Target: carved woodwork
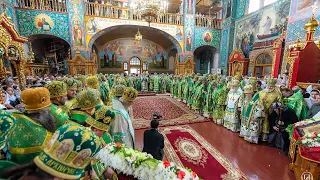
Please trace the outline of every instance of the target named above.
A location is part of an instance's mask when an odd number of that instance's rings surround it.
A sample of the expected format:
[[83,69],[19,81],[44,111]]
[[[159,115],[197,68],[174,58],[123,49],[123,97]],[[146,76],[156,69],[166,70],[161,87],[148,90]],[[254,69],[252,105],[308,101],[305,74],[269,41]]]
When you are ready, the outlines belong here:
[[69,74],[72,75],[82,74],[83,75],[87,75],[91,74],[92,75],[97,73],[97,57],[95,53],[93,51],[92,60],[86,60],[80,53],[77,49],[76,54],[71,60],[67,60],[69,70]]
[[229,60],[228,59],[229,69],[229,75],[232,76],[238,75],[242,76],[247,75],[248,71],[249,59],[245,57],[241,49],[235,49],[231,54]]
[[178,58],[179,58],[177,54],[174,65],[175,74],[178,75],[183,75],[187,73],[188,74],[194,74],[195,63],[191,58],[191,56],[188,56],[188,59],[184,62],[179,62]]

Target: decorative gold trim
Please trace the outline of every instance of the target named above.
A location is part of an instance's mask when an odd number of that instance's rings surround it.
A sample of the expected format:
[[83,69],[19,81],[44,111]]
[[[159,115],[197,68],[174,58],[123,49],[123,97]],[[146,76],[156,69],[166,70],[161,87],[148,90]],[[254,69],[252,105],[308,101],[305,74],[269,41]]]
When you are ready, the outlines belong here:
[[80,175],[76,176],[74,175],[70,175],[59,172],[49,167],[40,160],[38,156],[36,158],[35,156],[34,162],[39,168],[52,175],[53,176],[58,177],[64,179],[76,179],[80,178]]
[[90,117],[89,116],[85,122],[89,124],[91,126],[95,128],[103,131],[108,132],[109,128],[109,126],[94,119]]
[[[190,127],[191,126],[185,125],[181,125],[183,126],[175,126],[160,128],[160,133],[165,134],[163,135],[170,134],[172,130],[178,130],[182,132],[187,132],[191,134],[202,146],[205,150],[206,149],[224,168],[229,172],[227,173],[228,177],[234,177],[234,179],[249,179],[245,174],[238,169],[234,167],[232,163],[217,150],[206,140]],[[175,151],[172,146],[170,142],[168,140],[166,136],[164,136],[165,142],[165,154],[168,160],[173,162],[181,166],[182,167],[184,167]],[[224,176],[226,175],[221,175]]]

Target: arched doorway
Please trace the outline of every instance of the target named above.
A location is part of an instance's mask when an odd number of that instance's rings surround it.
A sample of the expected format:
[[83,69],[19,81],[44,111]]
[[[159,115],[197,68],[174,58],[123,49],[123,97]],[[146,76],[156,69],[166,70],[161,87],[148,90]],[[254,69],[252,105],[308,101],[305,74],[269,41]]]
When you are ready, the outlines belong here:
[[254,71],[253,76],[258,77],[264,76],[267,75],[271,75],[272,71],[272,66],[273,58],[270,54],[266,53],[261,53],[261,54],[257,56],[254,62],[255,62],[254,67]]
[[214,55],[216,54],[216,48],[206,45],[204,46],[198,47],[194,52],[194,57],[196,65],[195,68],[195,73],[205,74],[209,73],[213,73],[212,70],[215,64],[215,57],[218,57]]
[[41,64],[47,64],[48,62],[49,68],[49,74],[67,74],[67,60],[69,60],[71,56],[71,51],[69,43],[64,40],[61,38],[56,36],[44,34],[37,34],[35,35],[31,35],[29,38],[32,44],[32,50],[35,54],[35,58],[34,63]]

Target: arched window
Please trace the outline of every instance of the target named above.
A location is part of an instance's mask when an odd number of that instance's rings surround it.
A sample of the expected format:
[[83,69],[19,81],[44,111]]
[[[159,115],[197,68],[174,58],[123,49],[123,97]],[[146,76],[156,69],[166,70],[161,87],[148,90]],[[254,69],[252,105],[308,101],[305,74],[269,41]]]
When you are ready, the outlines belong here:
[[139,58],[137,57],[132,57],[130,60],[130,65],[140,65],[140,63],[141,63]]
[[273,57],[269,54],[265,53],[261,53],[263,54],[258,55],[256,59],[255,59],[254,76],[258,77],[262,76],[269,75],[272,73],[272,69]]

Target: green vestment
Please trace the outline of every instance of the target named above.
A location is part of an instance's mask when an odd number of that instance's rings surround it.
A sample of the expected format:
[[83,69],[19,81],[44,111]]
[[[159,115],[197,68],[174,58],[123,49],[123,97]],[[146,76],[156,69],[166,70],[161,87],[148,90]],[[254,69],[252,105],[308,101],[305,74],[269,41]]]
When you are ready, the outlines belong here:
[[61,108],[58,106],[54,104],[53,103],[50,107],[50,112],[51,116],[55,119],[56,126],[56,130],[57,129],[67,123],[68,123],[69,117],[67,113]]
[[52,133],[46,130],[44,127],[25,115],[20,113],[12,113],[12,115],[16,120],[16,125],[8,141],[11,158],[12,161],[19,164],[23,164],[31,162],[46,146],[52,136]]

